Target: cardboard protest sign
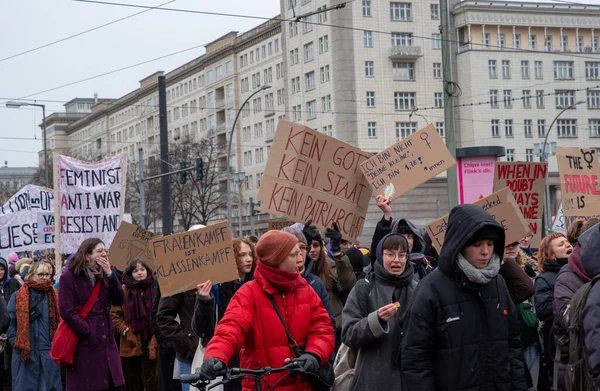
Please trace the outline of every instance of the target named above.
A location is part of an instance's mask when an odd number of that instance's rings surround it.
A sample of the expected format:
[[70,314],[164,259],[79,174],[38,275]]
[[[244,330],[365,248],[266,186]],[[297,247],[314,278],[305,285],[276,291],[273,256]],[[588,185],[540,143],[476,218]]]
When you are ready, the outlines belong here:
[[555,217],[552,227],[552,231],[555,232],[566,234],[566,226],[564,218],[562,203],[561,203],[558,211]]
[[360,167],[376,194],[385,196],[393,200],[411,190],[449,168],[453,167],[456,163],[434,126],[431,124],[408,137],[403,139],[380,153],[360,163]]
[[234,254],[229,229],[227,223],[221,223],[201,229],[163,237],[155,237],[150,244],[156,272],[162,295],[164,297],[191,290],[198,284],[209,280],[214,284],[235,280],[239,278],[236,260]]
[[350,145],[304,126],[285,121],[279,121],[278,129],[273,142],[258,195],[258,200],[261,204],[259,211],[301,222],[305,222],[310,219],[321,230],[332,226],[333,222],[337,222],[344,237],[353,241],[362,231],[372,190],[359,167],[360,163],[369,158],[370,154]]
[[538,248],[543,235],[542,218],[544,210],[545,194],[545,185],[548,171],[548,167],[547,163],[522,162],[496,162],[494,178],[494,190],[497,191],[505,187],[509,187],[525,219],[530,226],[532,237],[531,244],[533,248]]
[[587,219],[600,216],[600,187],[598,183],[598,177],[600,174],[600,165],[598,161],[597,151],[594,149],[576,148],[568,148],[556,147],[556,153],[561,187],[562,203],[563,211],[568,228],[569,223],[576,219]]
[[39,240],[40,234],[38,231],[38,213],[52,213],[54,209],[54,192],[50,189],[33,185],[26,185],[9,199],[5,204],[0,206],[0,252],[3,254],[14,252],[32,251],[46,249],[53,246],[52,242],[48,244]]
[[293,221],[285,220],[273,220],[268,222],[268,230],[280,230],[286,227],[288,227],[294,224],[294,222]]
[[108,247],[115,236],[121,221],[124,209],[126,166],[125,155],[120,155],[92,163],[78,160],[67,156],[55,154],[55,185],[56,201],[55,220],[57,225],[56,234],[56,241],[61,253],[74,253],[85,239],[92,237],[100,238]]
[[[519,207],[508,187],[496,192],[489,196],[475,202],[473,204],[480,206],[490,214],[499,223],[505,228],[505,243],[508,244],[518,241],[529,233],[529,226],[524,219]],[[425,226],[433,245],[439,253],[441,250],[447,228],[449,215],[445,216]]]
[[154,261],[150,245],[150,241],[155,237],[154,233],[132,224],[122,221],[109,249],[110,257],[110,262],[118,269],[123,271],[132,259],[139,258],[147,262],[150,266],[154,267]]

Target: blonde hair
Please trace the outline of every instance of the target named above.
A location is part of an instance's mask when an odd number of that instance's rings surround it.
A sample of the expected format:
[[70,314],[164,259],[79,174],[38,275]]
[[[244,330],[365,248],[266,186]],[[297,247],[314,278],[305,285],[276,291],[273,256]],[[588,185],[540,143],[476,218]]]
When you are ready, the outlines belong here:
[[543,238],[540,244],[537,255],[538,269],[539,274],[544,272],[544,261],[550,257],[551,245],[552,241],[556,239],[562,238],[566,238],[565,234],[559,233],[554,233],[550,235]]
[[586,220],[582,219],[578,219],[576,220],[575,220],[571,223],[567,232],[566,238],[573,246],[577,243],[578,239],[582,232],[581,231],[586,222]]

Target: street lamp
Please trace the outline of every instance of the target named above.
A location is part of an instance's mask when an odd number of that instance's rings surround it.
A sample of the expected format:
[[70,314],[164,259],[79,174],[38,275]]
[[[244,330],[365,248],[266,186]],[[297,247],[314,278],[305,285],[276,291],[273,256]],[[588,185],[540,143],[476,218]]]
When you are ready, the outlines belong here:
[[45,187],[49,188],[49,179],[48,164],[47,147],[46,126],[45,105],[43,104],[31,103],[12,101],[6,103],[6,108],[13,108],[17,109],[23,106],[30,106],[41,107],[43,112],[43,121],[42,126],[43,132],[44,154],[44,161],[45,183]]
[[[548,162],[548,154],[546,151],[548,137],[551,132],[552,127],[561,115],[566,111],[571,109],[580,104],[586,103],[581,99],[580,101],[570,105],[559,112],[558,114],[553,120],[549,127],[545,137],[540,155],[540,162]],[[550,202],[549,198],[550,194],[548,177],[545,184],[545,197],[544,218],[545,222],[544,227],[545,230],[544,235],[545,236],[550,226],[549,212],[550,206]]]
[[230,133],[230,137],[228,145],[227,164],[226,176],[227,182],[227,220],[229,225],[231,226],[231,195],[229,194],[231,191],[231,168],[230,164],[232,143],[236,123],[238,119],[240,114],[244,107],[252,97],[264,90],[271,88],[271,85],[265,85],[250,95],[243,103],[237,113],[232,126]]

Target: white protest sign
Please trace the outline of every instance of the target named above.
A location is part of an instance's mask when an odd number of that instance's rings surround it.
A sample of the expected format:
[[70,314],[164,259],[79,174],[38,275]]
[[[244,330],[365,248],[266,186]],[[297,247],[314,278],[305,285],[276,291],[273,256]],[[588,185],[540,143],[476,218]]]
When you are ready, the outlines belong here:
[[116,234],[124,212],[124,206],[126,167],[125,157],[123,154],[96,162],[87,162],[56,154],[55,162],[56,166],[55,174],[56,206],[55,216],[56,226],[56,241],[61,253],[74,253],[85,239],[97,237],[108,247]]
[[44,213],[40,212],[41,213],[37,213],[37,242],[45,245],[48,247],[54,247],[55,239],[55,233],[54,216],[53,212]]
[[564,218],[563,208],[561,203],[558,211],[555,217],[555,219],[552,227],[552,231],[555,232],[566,234],[566,230]]

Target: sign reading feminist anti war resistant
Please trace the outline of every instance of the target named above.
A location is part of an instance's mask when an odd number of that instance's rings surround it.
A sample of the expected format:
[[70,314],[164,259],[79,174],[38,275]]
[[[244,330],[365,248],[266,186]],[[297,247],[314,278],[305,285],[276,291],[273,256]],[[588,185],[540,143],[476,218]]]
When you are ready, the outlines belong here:
[[150,243],[156,273],[163,298],[169,296],[194,289],[198,283],[209,280],[214,284],[235,280],[239,278],[236,261],[231,242],[230,232],[227,223],[225,222],[200,229],[162,237],[155,237]]
[[357,148],[304,126],[285,121],[280,121],[268,159],[258,196],[261,205],[258,209],[263,212],[286,218],[292,221],[305,223],[310,218],[319,229],[324,230],[337,221],[344,238],[353,242],[362,231],[372,190],[360,169],[360,163],[372,156]]
[[[529,226],[523,217],[522,213],[509,188],[504,188],[487,197],[472,203],[481,207],[486,211],[499,223],[504,227],[505,233],[505,243],[508,244],[515,242],[526,236],[529,231]],[[449,215],[445,216],[432,222],[425,227],[431,239],[433,245],[439,253],[442,247],[446,231],[447,232]]]
[[124,211],[124,206],[126,166],[125,158],[123,154],[92,163],[78,160],[71,157],[55,154],[55,196],[56,200],[55,207],[56,240],[61,253],[74,253],[86,238],[96,237],[102,240],[106,246],[109,246],[116,234]]
[[432,124],[403,139],[380,153],[361,163],[360,167],[376,194],[384,196],[394,200],[451,167],[457,164]]
[[545,194],[545,186],[548,168],[547,163],[521,162],[496,162],[494,180],[494,190],[497,191],[505,187],[509,187],[525,219],[530,226],[532,237],[531,244],[533,248],[538,248],[543,235],[542,218],[544,210]]
[[567,148],[557,147],[556,152],[561,188],[562,204],[566,228],[576,219],[588,219],[594,217],[600,217],[600,187],[598,183],[598,178],[600,175],[600,165],[598,161],[597,151],[593,149],[577,148]]

